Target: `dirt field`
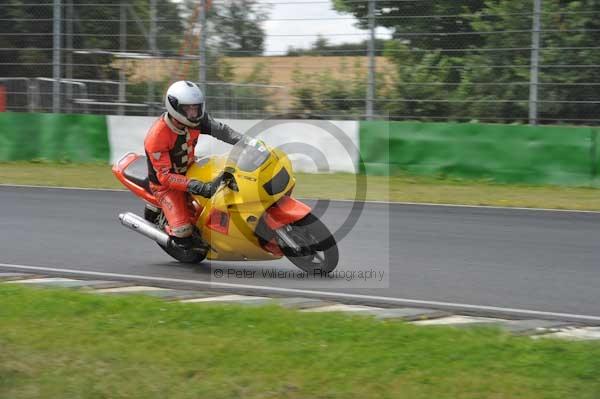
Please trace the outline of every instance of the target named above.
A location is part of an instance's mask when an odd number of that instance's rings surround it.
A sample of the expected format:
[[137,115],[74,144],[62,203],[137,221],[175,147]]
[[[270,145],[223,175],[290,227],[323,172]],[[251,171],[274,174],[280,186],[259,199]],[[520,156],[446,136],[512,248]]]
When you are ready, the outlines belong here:
[[[262,63],[271,77],[270,84],[283,87],[273,91],[272,101],[283,109],[289,109],[293,102],[291,92],[295,85],[294,78],[294,72],[299,72],[311,74],[329,73],[336,78],[341,78],[353,76],[357,73],[357,69],[363,73],[366,80],[368,63],[367,57],[310,56],[292,57],[281,56],[279,57],[227,57],[225,60],[232,65],[236,81],[244,81],[258,63]],[[379,72],[390,71],[392,67],[385,57],[377,57],[375,69]]]
[[[294,72],[299,71],[305,73],[318,74],[326,72],[337,78],[354,76],[357,70],[366,77],[368,64],[366,56],[303,56],[297,57],[276,56],[272,57],[225,57],[224,61],[231,65],[234,76],[233,83],[248,83],[248,77],[258,64],[263,64],[268,76],[270,76],[270,85],[280,86],[272,89],[272,101],[282,110],[287,109],[292,103],[293,99],[291,92],[295,84],[293,78]],[[162,81],[170,80],[174,76],[173,72],[186,70],[179,60],[137,60],[127,61],[128,79],[132,84],[149,80]],[[376,57],[376,71],[386,76],[393,74],[394,66],[384,57]],[[188,70],[198,67],[192,64]]]
[[[343,77],[351,73],[353,74],[356,68],[367,74],[367,57],[341,56],[306,56],[296,57],[279,56],[275,57],[227,57],[224,59],[233,66],[236,75],[236,79],[242,78],[250,73],[256,64],[263,63],[271,72],[272,79],[270,83],[274,85],[280,85],[289,86],[293,84],[293,72],[297,70],[306,73],[320,73],[328,71],[335,77]],[[385,57],[376,57],[376,70],[381,73],[392,67],[389,62]]]

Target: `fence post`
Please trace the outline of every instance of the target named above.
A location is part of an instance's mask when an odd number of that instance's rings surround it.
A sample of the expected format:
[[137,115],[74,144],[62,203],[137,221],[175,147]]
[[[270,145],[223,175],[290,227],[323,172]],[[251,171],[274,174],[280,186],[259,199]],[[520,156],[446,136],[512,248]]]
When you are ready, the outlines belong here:
[[[118,100],[121,104],[118,107],[118,114],[121,115],[125,114],[123,105],[126,101],[126,77],[125,72],[126,62],[126,58],[122,56],[121,59],[121,67],[119,73]],[[121,0],[120,5],[120,51],[122,54],[126,52],[127,48],[127,3]]]
[[56,113],[60,112],[60,85],[61,71],[60,69],[61,53],[61,0],[54,0],[53,7],[53,80],[53,89],[52,112]]
[[368,43],[368,82],[367,87],[366,110],[366,120],[372,120],[373,118],[375,90],[375,33],[375,0],[368,0],[368,21],[370,36]]
[[597,149],[598,144],[597,139],[597,133],[598,133],[596,128],[592,127],[590,134],[590,157],[591,165],[590,163],[591,186],[594,186],[598,172],[597,157],[598,154]]
[[28,112],[36,112],[40,106],[40,100],[39,85],[37,79],[30,79],[28,83],[28,92],[30,97],[29,100],[29,105]]
[[154,78],[156,77],[152,75],[157,74],[158,68],[156,64],[158,59],[157,57],[156,32],[156,0],[150,0],[150,18],[149,41],[150,50],[152,55],[151,59],[152,63],[152,67],[151,79],[149,79],[147,90],[147,97],[149,105],[148,110],[148,115],[153,115],[155,90]]
[[[66,79],[70,80],[73,79],[73,48],[74,44],[73,37],[73,18],[74,20],[73,0],[67,0],[66,9],[66,35],[65,37],[66,41],[65,45],[66,49],[66,60],[65,73]],[[66,87],[65,104],[66,102],[66,113],[73,113],[73,94],[72,85],[68,84]]]
[[207,4],[206,0],[201,0],[200,3],[199,22],[200,26],[199,49],[199,72],[198,79],[202,90],[206,97],[206,66],[207,62],[206,55],[206,36],[207,32],[206,25],[206,8]]
[[531,49],[530,72],[529,115],[529,125],[536,125],[538,122],[538,94],[539,72],[539,56],[541,20],[541,6],[542,0],[533,0],[533,13]]

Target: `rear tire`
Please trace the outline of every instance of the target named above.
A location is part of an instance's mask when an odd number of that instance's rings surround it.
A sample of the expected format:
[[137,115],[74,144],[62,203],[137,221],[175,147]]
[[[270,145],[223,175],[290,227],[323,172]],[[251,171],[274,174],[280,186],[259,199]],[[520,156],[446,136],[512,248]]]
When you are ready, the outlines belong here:
[[207,256],[207,252],[201,252],[181,249],[169,246],[165,247],[160,244],[158,244],[165,252],[178,261],[182,263],[195,264],[202,262]]
[[337,267],[339,259],[339,253],[335,239],[327,227],[315,216],[311,212],[302,219],[287,226],[287,234],[302,248],[298,252],[281,242],[279,244],[282,251],[287,258],[295,265],[306,273],[310,273],[329,274]]
[[[159,244],[157,245],[173,258],[182,263],[195,264],[202,262],[207,257],[208,250],[202,252],[187,250],[169,246],[164,246]],[[144,213],[144,218],[152,223],[156,224],[159,229],[164,230],[165,223],[163,214],[161,209],[155,210],[157,208],[146,206]]]

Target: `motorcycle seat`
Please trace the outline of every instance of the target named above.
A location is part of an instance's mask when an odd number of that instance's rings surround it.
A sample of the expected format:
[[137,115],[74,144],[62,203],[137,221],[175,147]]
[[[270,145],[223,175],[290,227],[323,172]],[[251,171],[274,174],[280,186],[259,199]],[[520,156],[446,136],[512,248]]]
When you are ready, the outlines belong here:
[[147,160],[146,156],[139,156],[136,160],[132,162],[127,166],[123,172],[123,175],[129,180],[139,186],[143,188],[148,192],[151,193],[149,182]]

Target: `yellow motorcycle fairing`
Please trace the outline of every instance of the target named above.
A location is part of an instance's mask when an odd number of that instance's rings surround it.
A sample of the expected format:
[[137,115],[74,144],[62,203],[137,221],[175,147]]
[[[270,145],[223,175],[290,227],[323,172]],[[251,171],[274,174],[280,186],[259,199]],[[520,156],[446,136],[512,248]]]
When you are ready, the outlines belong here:
[[[225,155],[201,158],[191,166],[187,173],[188,178],[206,182],[214,179],[224,170],[230,171],[237,186],[237,191],[223,184],[212,198],[208,199],[198,196],[194,196],[195,201],[203,208],[196,224],[203,238],[211,247],[206,258],[214,260],[270,260],[279,259],[281,255],[275,255],[262,248],[254,232],[265,211],[293,188],[295,183],[291,162],[286,154],[276,149],[265,148],[270,152],[268,158],[253,171],[245,171],[236,164],[235,160]],[[289,181],[275,193],[269,194],[264,186],[280,173],[289,175]]]

